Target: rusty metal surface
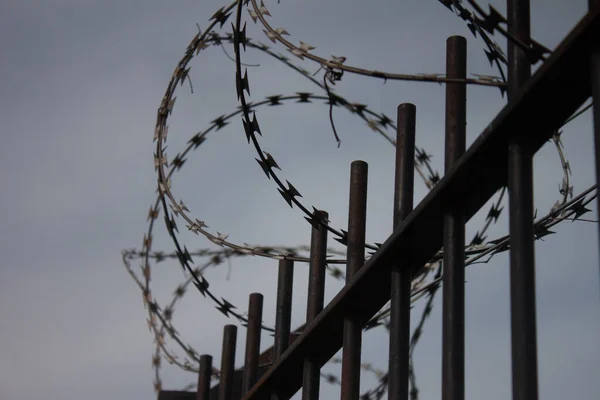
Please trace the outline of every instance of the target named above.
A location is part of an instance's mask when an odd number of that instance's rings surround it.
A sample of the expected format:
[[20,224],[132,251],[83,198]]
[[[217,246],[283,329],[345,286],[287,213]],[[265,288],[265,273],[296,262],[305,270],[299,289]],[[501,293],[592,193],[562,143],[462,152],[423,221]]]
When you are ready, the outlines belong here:
[[277,300],[276,301],[276,316],[273,351],[273,359],[279,358],[288,347],[289,343],[291,323],[293,288],[294,268],[294,262],[290,260],[280,260],[278,270]]
[[196,392],[180,391],[173,391],[161,390],[158,395],[157,400],[196,400]]
[[[276,316],[273,349],[272,347],[273,360],[278,359],[288,347],[290,342],[290,337],[293,291],[294,265],[293,260],[279,260],[276,308]],[[281,400],[278,396],[273,395],[271,400]]]
[[198,376],[198,382],[196,396],[196,400],[210,400],[210,390],[212,367],[212,357],[209,355],[202,355],[200,358],[200,368]]
[[[460,202],[455,202],[444,215],[443,229],[444,233],[443,244],[444,249],[443,270],[442,353],[442,400],[463,400],[465,392],[465,252],[465,222],[464,213]],[[459,83],[446,84],[445,147],[445,173],[448,173],[465,151],[466,143],[466,85]],[[446,75],[455,78],[465,78],[467,73],[467,43],[465,37],[453,36],[447,40]]]
[[218,400],[233,400],[234,377],[237,331],[237,326],[233,325],[226,325],[224,328],[222,349],[222,353],[220,382],[218,396]]
[[[512,393],[515,400],[536,400],[538,395],[537,348],[534,233],[534,207],[533,152],[530,147],[527,131],[515,126],[516,136],[509,141],[508,157],[509,224],[510,244],[510,290],[512,365]],[[531,65],[525,51],[509,41],[507,49],[508,61],[508,101],[512,101],[522,87],[531,76]],[[507,0],[507,10],[508,30],[511,35],[527,43],[530,38],[530,0]]]
[[[207,397],[197,397],[199,392],[164,390],[159,392],[158,400],[198,400],[199,398],[205,400],[217,400],[220,386],[219,383],[211,388]],[[242,386],[243,382],[244,368],[241,368],[234,371],[232,375],[232,392],[231,394],[233,399],[240,399],[242,396]],[[259,366],[257,372],[257,376],[260,377],[272,366],[272,354],[273,348],[269,348],[259,355]],[[292,342],[299,336],[293,332],[289,337],[289,341]],[[202,362],[204,356],[201,356],[201,364]],[[304,326],[297,329],[302,330]],[[202,372],[199,376],[203,376]],[[203,383],[201,387],[205,387]]]
[[344,318],[351,314],[359,315],[365,323],[390,299],[389,291],[380,290],[380,285],[389,275],[390,265],[397,262],[412,270],[413,275],[419,273],[422,267],[442,246],[443,226],[443,214],[447,203],[463,198],[466,221],[500,188],[508,183],[508,144],[520,131],[527,134],[531,151],[536,152],[552,135],[553,131],[571,115],[591,95],[589,49],[591,45],[600,35],[599,12],[595,10],[587,15],[573,30],[535,74],[517,93],[448,173],[394,232],[375,254],[314,321],[309,324],[304,332],[243,399],[267,399],[273,389],[285,398],[291,396],[301,387],[303,363],[307,356],[321,366],[338,351],[342,344]]
[[[318,225],[312,227],[311,236],[311,241],[308,290],[307,307],[307,324],[314,320],[322,310],[324,306],[326,259],[327,238],[328,234],[327,230],[322,225]],[[303,367],[302,378],[302,400],[317,400],[319,397],[320,385],[320,370],[321,364],[308,357],[302,359]],[[322,211],[322,216],[326,221],[328,218],[328,213]],[[281,398],[289,398],[290,396],[285,394],[281,395],[276,393]]]
[[[366,216],[368,177],[368,164],[363,161],[354,161],[351,165],[350,181],[349,210],[347,242],[347,253],[346,284],[351,283],[355,275],[364,264],[365,254]],[[360,396],[360,379],[362,336],[362,322],[360,314],[349,312],[344,321],[342,366],[341,387],[341,400],[358,400]]]
[[[592,80],[592,94],[594,107],[593,108],[593,124],[595,144],[596,170],[596,183],[600,182],[600,46],[599,44],[591,58]],[[597,199],[597,208],[600,214],[600,199]],[[600,1],[598,1],[598,8],[600,8]],[[600,223],[599,226],[599,239],[600,237]]]
[[[595,147],[596,183],[600,182],[600,43],[597,43],[591,58],[591,77],[593,108],[593,123]],[[600,0],[589,0],[588,3],[589,10],[600,9]],[[600,199],[597,199],[597,209],[600,216]],[[600,240],[600,223],[598,226]]]
[[[391,272],[391,280],[390,331],[395,333],[390,335],[388,390],[388,400],[408,400],[409,388],[410,360],[410,327],[411,289],[412,277],[409,270],[405,268],[400,264],[393,264]],[[393,227],[397,228],[400,224],[413,209],[414,185],[414,175],[416,108],[413,104],[405,103],[398,106],[397,117],[397,139],[395,173]]]
[[242,393],[246,393],[255,383],[258,378],[259,356],[260,351],[261,333],[262,314],[263,304],[263,295],[259,293],[253,293],[249,295],[248,320],[246,340],[245,365],[243,376]]
[[[270,347],[262,352],[259,356],[258,378],[260,378],[271,366],[274,360],[278,358],[274,356],[274,347]],[[233,376],[233,391],[232,395],[234,399],[239,399],[242,395],[242,385],[244,368],[239,368],[234,371]],[[295,332],[301,332],[305,329],[305,325],[303,324],[290,333],[289,332],[288,341],[291,345],[299,336],[299,333]],[[217,384],[210,389],[210,394],[208,399],[215,400],[218,398],[218,392],[221,385]],[[171,391],[162,391],[170,395],[177,396],[178,393],[184,393],[184,395],[191,393],[195,395],[195,392]],[[167,398],[161,399],[162,400],[169,400]]]

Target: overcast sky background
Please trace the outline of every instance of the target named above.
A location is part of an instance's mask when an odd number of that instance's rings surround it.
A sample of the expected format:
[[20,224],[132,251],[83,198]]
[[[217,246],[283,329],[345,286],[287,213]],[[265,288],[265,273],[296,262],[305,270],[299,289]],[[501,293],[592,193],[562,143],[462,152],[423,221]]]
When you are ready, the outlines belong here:
[[[156,112],[173,70],[197,30],[196,23],[203,29],[223,1],[4,0],[0,5],[0,115],[3,142],[0,151],[2,197],[0,255],[0,399],[153,399],[151,359],[154,346],[146,326],[140,293],[121,263],[121,249],[141,248],[148,206],[155,200],[156,177],[153,168],[153,136]],[[349,1],[268,1],[272,26],[286,28],[295,44],[300,40],[316,46],[316,54],[346,56],[350,65],[404,73],[444,73],[446,38],[456,33],[468,38],[468,73],[497,74],[488,64],[481,41],[472,37],[463,22],[435,0]],[[342,109],[333,110],[342,145],[338,150],[329,126],[328,107],[319,102],[258,109],[263,149],[271,153],[283,170],[279,176],[292,182],[303,195],[304,204],[327,210],[335,228],[347,225],[349,162],[361,158],[369,163],[367,242],[383,242],[391,232],[394,149],[357,118]],[[543,399],[600,399],[600,333],[597,225],[566,222],[555,228],[556,234],[536,243],[540,394]],[[173,180],[173,192],[214,231],[228,233],[235,243],[300,245],[309,243],[310,227],[297,209],[290,209],[257,165],[238,116],[197,150]],[[488,264],[469,267],[467,274],[467,398],[506,399],[511,394],[508,254],[501,254]],[[219,48],[210,47],[190,63],[195,94],[185,85],[178,89],[177,105],[169,121],[169,156],[179,152],[192,135],[237,106],[234,78],[235,66]],[[406,101],[417,105],[417,145],[434,155],[434,167],[443,172],[444,87],[433,83],[386,82],[346,74],[337,87],[338,94],[395,118],[397,105]],[[250,292],[265,294],[265,324],[274,324],[276,261],[255,258],[234,260],[230,274],[225,266],[206,273],[213,292],[245,310]],[[222,326],[229,321],[198,293],[190,291],[174,315],[181,335],[201,353],[211,353],[219,366]],[[316,86],[268,56],[249,50],[243,61],[262,65],[248,70],[253,102],[270,95],[319,90]],[[553,49],[586,12],[587,0],[532,2],[532,36]],[[440,396],[441,304],[439,298],[414,358],[423,400]],[[565,128],[564,142],[577,194],[594,183],[591,117],[589,112]],[[558,198],[562,173],[557,152],[550,143],[536,155],[535,202],[540,214],[547,212]],[[496,89],[468,86],[468,145],[472,142],[505,103]],[[183,275],[177,262],[163,263],[156,267],[152,285],[160,304],[166,304]],[[363,360],[383,369],[387,364],[387,340],[382,332],[369,331],[364,340]],[[306,268],[297,266],[293,326],[301,324],[305,316]],[[194,376],[162,364],[163,388],[179,389],[196,380]],[[154,250],[174,250],[160,218],[155,230]],[[182,234],[189,250],[216,247],[204,238]],[[267,44],[268,40],[244,12],[249,36]],[[506,212],[490,234],[495,238],[508,232]],[[468,242],[486,216],[479,215],[468,224]],[[339,390],[322,382],[322,398],[336,398]],[[242,364],[244,328],[239,327],[237,366]],[[326,297],[330,300],[342,286],[330,279]],[[424,184],[417,179],[415,205],[426,193]],[[375,381],[366,374],[360,387],[365,390]],[[319,66],[307,61],[301,65],[314,72]],[[271,338],[263,334],[263,349],[271,345]],[[504,1],[492,3],[504,15]],[[420,314],[422,302],[415,307],[415,321]]]

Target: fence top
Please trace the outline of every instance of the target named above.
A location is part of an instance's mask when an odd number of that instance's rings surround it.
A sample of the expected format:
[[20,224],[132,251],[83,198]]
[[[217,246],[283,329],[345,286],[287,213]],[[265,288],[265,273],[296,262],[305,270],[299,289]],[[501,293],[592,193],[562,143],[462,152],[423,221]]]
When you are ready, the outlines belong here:
[[526,131],[532,151],[537,151],[566,119],[591,95],[589,50],[600,35],[600,11],[596,10],[587,14],[558,47],[552,55],[504,108],[455,165],[398,228],[356,275],[352,282],[346,285],[279,360],[259,381],[243,399],[247,400],[267,398],[273,388],[283,397],[290,397],[301,387],[303,361],[308,356],[322,365],[341,348],[343,320],[351,311],[365,322],[389,301],[389,291],[379,290],[391,263],[400,263],[416,273],[442,246],[443,214],[448,200],[460,199],[465,209],[467,220],[473,216],[497,190],[506,185],[508,168],[507,149],[510,140]]

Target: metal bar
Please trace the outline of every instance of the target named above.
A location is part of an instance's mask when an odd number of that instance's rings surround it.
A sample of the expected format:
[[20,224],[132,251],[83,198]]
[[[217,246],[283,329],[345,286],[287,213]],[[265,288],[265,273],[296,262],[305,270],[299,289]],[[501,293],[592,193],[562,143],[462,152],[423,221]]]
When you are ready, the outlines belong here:
[[273,352],[273,361],[277,360],[289,346],[289,340],[291,325],[291,315],[293,287],[294,265],[293,261],[289,260],[279,260],[278,279],[276,309],[276,315],[275,330]]
[[[274,350],[272,346],[259,354],[259,367],[258,374],[260,378],[268,368],[272,365]],[[234,373],[234,387],[233,394],[234,398],[241,398],[244,368],[236,369]],[[219,391],[219,383],[210,389],[210,399],[216,399]],[[289,342],[292,343],[300,334],[292,333],[289,336]],[[294,332],[298,331],[303,332],[305,324],[303,324],[297,328]]]
[[[277,295],[276,306],[276,317],[274,339],[273,353],[272,358],[273,362],[277,360],[289,346],[290,338],[292,304],[294,265],[292,260],[279,260],[278,277]],[[280,397],[275,394],[271,396],[271,400],[280,400]]]
[[210,400],[209,394],[210,390],[212,367],[212,357],[209,355],[202,355],[200,358],[198,381],[196,396],[196,400]]
[[196,393],[192,392],[184,391],[168,391],[170,390],[165,391],[161,390],[157,396],[157,400],[196,400]]
[[[596,168],[596,172],[597,184],[600,183],[600,50],[597,49],[591,56],[592,85],[593,111],[593,123],[595,146]],[[600,217],[600,195],[597,198],[597,212]],[[600,224],[598,224],[599,234],[599,240],[600,238]]]
[[224,329],[222,349],[221,371],[218,397],[219,400],[233,400],[235,357],[236,348],[237,328],[235,325],[226,325]]
[[242,394],[247,393],[250,388],[256,383],[258,376],[260,345],[262,322],[263,295],[259,293],[252,293],[249,297],[249,304],[245,358],[245,364],[243,376],[242,390]]
[[589,49],[600,35],[600,12],[595,10],[584,17],[524,86],[500,112],[453,167],[365,264],[354,277],[307,327],[302,334],[243,399],[254,400],[267,398],[272,389],[290,398],[302,385],[302,372],[304,361],[307,357],[322,366],[341,348],[343,335],[342,322],[345,316],[352,314],[360,315],[364,324],[390,299],[390,291],[381,289],[382,282],[389,278],[391,265],[398,263],[411,268],[413,276],[422,273],[424,264],[442,247],[444,205],[462,199],[466,222],[502,187],[507,184],[508,168],[508,140],[526,131],[529,137],[532,151],[536,151],[552,137],[553,132],[569,118],[591,95]]
[[[442,323],[442,400],[464,400],[465,371],[465,320],[465,265],[464,261],[465,219],[460,202],[448,203],[444,217],[443,300]],[[462,83],[446,84],[445,145],[445,173],[448,173],[465,151],[466,145],[466,85]],[[465,79],[467,66],[467,43],[465,38],[460,36],[451,36],[447,41],[446,76],[453,78]]]
[[[388,400],[408,400],[409,388],[410,324],[411,289],[412,277],[410,273],[410,269],[403,265],[396,263],[392,266],[391,276],[390,335],[388,385]],[[393,226],[395,230],[399,225],[413,209],[414,185],[415,131],[416,119],[416,106],[409,103],[399,104],[397,111],[397,129],[396,152],[394,198]]]
[[[327,241],[327,230],[322,226],[312,227],[311,238],[307,309],[307,315],[306,319],[308,324],[316,318],[323,309],[324,305]],[[303,357],[302,400],[318,400],[320,388],[320,368],[322,364],[316,361],[311,357]],[[328,213],[322,211],[324,218],[328,220]],[[279,397],[286,398],[291,398],[292,394]]]
[[[346,284],[350,283],[356,273],[364,264],[367,196],[368,176],[368,164],[363,161],[354,161],[351,165],[348,230],[347,237],[347,255]],[[350,313],[344,321],[342,367],[341,384],[341,400],[358,400],[360,395],[360,375],[362,340],[362,322],[360,316]]]
[[[596,175],[597,183],[600,183],[600,45],[596,45],[590,61],[591,65],[591,77],[593,110],[593,123],[595,147]],[[588,0],[588,6],[590,11],[600,9],[600,0]],[[600,217],[600,195],[597,198],[597,212]],[[598,237],[600,241],[600,224],[598,224],[599,233]]]
[[[508,157],[509,225],[510,243],[511,330],[512,344],[512,372],[513,400],[534,400],[538,398],[537,347],[535,289],[535,254],[534,250],[533,153],[530,148],[527,136],[528,132],[517,125],[514,128],[519,134],[509,140]],[[531,75],[531,66],[525,50],[508,40],[507,54],[508,58],[508,102],[512,101]],[[530,0],[507,0],[507,9],[508,31],[515,38],[525,43],[530,42]]]

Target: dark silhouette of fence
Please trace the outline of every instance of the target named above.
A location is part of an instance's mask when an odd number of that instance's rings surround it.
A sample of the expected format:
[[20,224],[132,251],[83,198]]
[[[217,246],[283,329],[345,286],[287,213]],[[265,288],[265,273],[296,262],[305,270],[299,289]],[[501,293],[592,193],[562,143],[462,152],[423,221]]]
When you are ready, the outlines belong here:
[[[469,148],[465,150],[466,104],[466,82],[446,83],[446,125],[445,176],[413,211],[413,196],[416,107],[410,103],[398,106],[395,194],[393,216],[394,232],[368,261],[364,261],[368,165],[357,160],[351,164],[348,230],[343,240],[347,241],[346,285],[325,308],[324,301],[327,231],[318,221],[327,221],[327,212],[316,212],[312,230],[306,325],[290,333],[293,261],[283,259],[279,264],[276,324],[273,347],[260,354],[260,334],[262,314],[262,294],[250,294],[244,368],[236,370],[234,365],[237,334],[236,326],[228,325],[224,328],[220,384],[210,389],[212,357],[201,356],[197,392],[160,391],[159,400],[193,399],[202,400],[229,400],[288,399],[302,388],[302,399],[319,399],[320,368],[339,350],[343,349],[341,399],[359,400],[362,327],[391,299],[388,399],[409,399],[410,292],[412,279],[422,273],[423,265],[444,247],[443,275],[442,399],[464,399],[464,252],[465,223],[503,186],[509,189],[510,277],[513,399],[538,399],[535,285],[534,273],[533,156],[569,117],[592,95],[594,102],[594,125],[597,177],[600,175],[600,1],[589,0],[590,10],[532,77],[529,57],[530,29],[529,1],[508,0],[508,33],[513,38],[508,43],[508,103]],[[454,35],[447,40],[446,77],[466,79],[466,39]]]

